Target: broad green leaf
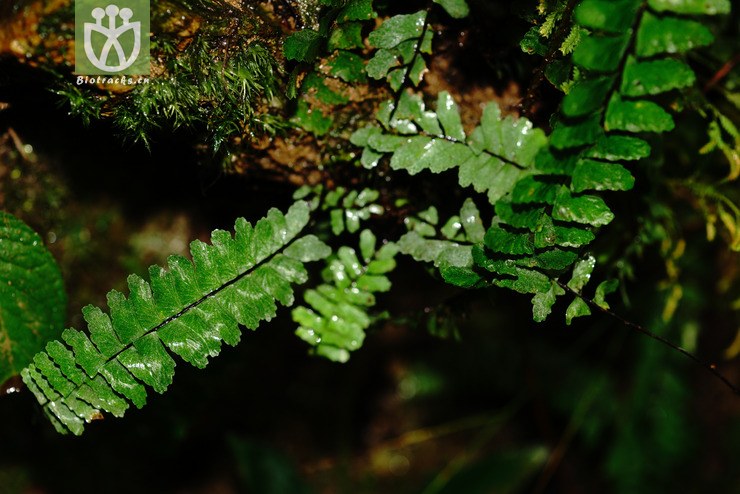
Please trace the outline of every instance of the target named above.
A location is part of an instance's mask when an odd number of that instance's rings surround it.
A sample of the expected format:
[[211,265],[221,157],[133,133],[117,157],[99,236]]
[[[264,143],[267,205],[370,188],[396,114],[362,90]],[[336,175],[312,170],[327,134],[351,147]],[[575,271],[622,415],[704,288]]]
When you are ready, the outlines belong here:
[[319,33],[310,29],[305,29],[296,32],[287,37],[284,42],[283,48],[283,52],[287,60],[293,60],[301,62],[311,62],[317,57],[324,39]]
[[456,245],[456,243],[443,240],[431,240],[426,238],[415,231],[410,231],[402,236],[397,243],[401,253],[409,255],[418,261],[427,262],[431,262],[435,261],[442,251],[444,249],[452,245]]
[[641,2],[637,0],[585,0],[575,9],[575,19],[582,26],[592,29],[615,33],[624,33],[631,27],[637,10]]
[[538,228],[541,217],[546,216],[543,208],[534,209],[534,208],[515,209],[511,200],[501,200],[496,202],[495,207],[495,211],[498,218],[505,223],[516,228],[525,228],[534,231]]
[[[462,287],[471,287],[480,286],[484,284],[479,275],[473,271],[472,244],[482,242],[485,232],[477,209],[471,199],[466,199],[457,217],[463,224],[457,229],[458,233],[456,240],[441,240],[423,237],[419,232],[412,230],[402,236],[398,243],[399,252],[412,256],[415,260],[422,262],[431,262],[439,269],[440,273],[447,282]],[[429,236],[434,236],[436,232],[432,230]]]
[[322,136],[328,132],[333,124],[333,119],[325,115],[319,108],[312,108],[310,104],[306,101],[302,99],[298,101],[295,115],[290,119],[293,123],[317,136]]
[[654,132],[658,133],[672,130],[675,125],[672,116],[656,103],[646,100],[622,100],[615,94],[608,104],[604,126],[607,131],[626,131],[634,133],[645,132]]
[[310,93],[312,97],[327,105],[336,105],[348,103],[349,99],[341,90],[334,90],[327,84],[328,78],[324,76],[314,73],[309,73],[303,82],[302,89],[304,93]]
[[[420,56],[413,59],[413,64],[411,68],[408,73],[408,78],[416,87],[420,84],[423,79],[424,75],[427,71],[426,63],[423,57]],[[394,87],[393,86],[394,90],[398,90],[401,85],[399,84]]]
[[[404,146],[410,144],[410,139],[409,137],[386,134],[380,133],[369,136],[366,145],[382,153],[395,152]],[[424,139],[430,139],[429,137]]]
[[723,14],[729,13],[731,9],[731,5],[730,0],[648,0],[648,5],[654,10],[658,12],[668,11],[680,14],[704,14],[708,15]]
[[637,33],[636,54],[640,57],[649,57],[664,53],[684,53],[692,49],[705,46],[711,44],[714,38],[710,30],[703,24],[694,20],[668,16],[660,18],[646,11]]
[[370,148],[364,148],[361,157],[360,162],[364,168],[369,169],[375,168],[379,164],[380,160],[383,156],[383,154],[374,151]]
[[554,240],[554,244],[564,247],[581,247],[587,245],[595,239],[595,235],[589,230],[579,228],[556,226],[554,228],[555,237]]
[[66,295],[60,271],[52,255],[47,251],[40,236],[24,223],[10,214],[0,211],[0,385],[8,378],[19,373],[27,365],[31,363],[35,354],[43,349],[46,342],[59,336],[63,327],[66,311]]
[[453,285],[464,288],[474,288],[482,286],[484,283],[480,275],[471,268],[467,267],[462,268],[452,265],[443,264],[440,268],[440,273],[446,282]]
[[537,253],[533,258],[517,261],[517,264],[529,267],[535,267],[547,271],[561,271],[572,265],[578,257],[575,252],[553,248]]
[[450,16],[457,19],[466,17],[469,13],[469,9],[466,0],[434,0],[434,3],[441,5]]
[[370,137],[374,135],[378,135],[382,134],[382,129],[376,126],[372,125],[368,125],[358,129],[352,134],[350,138],[350,142],[356,146],[364,147],[368,145]]
[[415,13],[406,15],[397,15],[383,22],[381,26],[372,32],[368,37],[370,44],[375,47],[388,49],[396,47],[403,41],[421,37],[426,17],[426,12],[422,10]]
[[620,63],[620,61],[630,39],[630,35],[618,36],[600,36],[592,34],[585,37],[578,45],[573,54],[573,62],[586,69],[601,72],[612,72],[616,71]]
[[578,164],[573,172],[571,187],[574,192],[581,192],[585,190],[630,190],[634,184],[634,178],[630,172],[620,164],[583,159]]
[[559,152],[550,146],[542,150],[537,156],[535,161],[537,170],[546,174],[553,175],[558,175],[571,176],[579,157],[577,153]]
[[650,155],[650,147],[647,142],[637,137],[616,135],[608,135],[597,141],[586,153],[586,157],[606,160],[611,161],[638,160],[646,157]]
[[307,236],[300,238],[285,249],[285,255],[305,263],[319,260],[325,258],[331,253],[331,249],[314,235],[307,235]]
[[627,96],[639,96],[659,94],[670,90],[692,86],[696,79],[694,72],[687,64],[679,60],[668,58],[636,63],[631,57],[625,66],[620,93]]
[[589,114],[601,108],[605,104],[606,97],[614,82],[614,77],[601,77],[593,79],[580,81],[573,86],[570,91],[563,100],[562,107],[562,111],[565,116],[572,117],[577,117]]
[[511,289],[524,294],[533,294],[546,292],[550,289],[551,281],[547,276],[537,271],[527,269],[515,268],[513,271],[514,279],[496,279],[492,282],[498,286]]
[[558,185],[546,182],[535,176],[527,176],[517,182],[512,193],[512,199],[514,203],[525,204],[554,204],[559,188]]
[[478,192],[487,192],[489,203],[494,204],[502,197],[510,192],[522,174],[521,170],[493,156],[485,154],[470,157],[459,167],[459,184],[464,187],[472,186]]

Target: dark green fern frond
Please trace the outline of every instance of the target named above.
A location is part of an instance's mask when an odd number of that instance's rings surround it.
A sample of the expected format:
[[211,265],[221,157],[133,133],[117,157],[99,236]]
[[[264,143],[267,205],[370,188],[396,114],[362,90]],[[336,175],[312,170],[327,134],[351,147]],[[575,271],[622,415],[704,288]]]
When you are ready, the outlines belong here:
[[[673,116],[650,97],[694,85],[695,77],[691,68],[679,57],[691,48],[708,45],[712,40],[711,33],[698,21],[673,15],[658,15],[654,10],[688,13],[715,13],[727,11],[730,4],[698,2],[648,2],[647,6],[639,0],[612,2],[585,0],[575,9],[575,20],[580,27],[589,31],[574,50],[572,59],[579,72],[562,103],[560,116],[550,137],[550,143],[537,155],[534,174],[520,179],[507,199],[496,204],[497,224],[488,231],[483,245],[474,249],[475,263],[492,274],[492,283],[534,295],[533,304],[535,320],[544,320],[556,298],[566,293],[557,279],[571,271],[570,291],[580,294],[594,267],[591,256],[580,259],[579,249],[594,240],[594,229],[610,223],[614,216],[603,199],[596,192],[630,190],[635,182],[625,163],[648,157],[651,145],[635,134],[667,132],[674,128]],[[588,307],[578,296],[566,310],[566,321],[589,312]],[[613,281],[604,281],[596,290],[594,297],[604,304],[603,296],[614,289]]]
[[235,223],[235,237],[223,230],[213,231],[211,245],[195,240],[191,245],[192,262],[180,256],[170,256],[167,269],[157,266],[150,267],[150,283],[135,275],[128,277],[129,297],[112,290],[108,295],[109,314],[94,306],[84,307],[83,313],[88,325],[88,332],[67,328],[62,335],[63,342],[51,341],[45,351],[36,355],[33,364],[22,371],[23,379],[42,405],[46,414],[60,432],[82,433],[85,423],[100,418],[103,411],[121,417],[131,402],[139,408],[146,403],[146,386],[163,393],[172,381],[175,364],[171,352],[198,368],[206,367],[209,358],[219,353],[222,341],[233,346],[240,340],[239,324],[254,330],[262,320],[269,320],[277,313],[276,301],[287,306],[294,302],[293,285],[307,280],[304,263],[326,257],[331,250],[313,235],[300,236],[309,221],[310,208],[305,201],[294,203],[285,216],[274,208],[253,227],[242,218]]

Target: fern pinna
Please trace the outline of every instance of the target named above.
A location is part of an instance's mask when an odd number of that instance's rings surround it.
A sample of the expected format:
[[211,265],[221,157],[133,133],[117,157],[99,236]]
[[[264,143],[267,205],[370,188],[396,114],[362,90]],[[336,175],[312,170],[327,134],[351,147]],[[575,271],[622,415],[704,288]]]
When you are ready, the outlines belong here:
[[180,256],[170,256],[167,269],[157,266],[150,267],[150,283],[137,276],[129,276],[129,298],[114,290],[108,294],[109,315],[96,307],[88,306],[82,310],[88,325],[88,333],[72,329],[65,330],[61,341],[51,341],[47,346],[22,373],[23,380],[34,393],[58,431],[82,434],[85,423],[100,417],[103,411],[121,417],[131,403],[140,408],[146,403],[146,386],[163,393],[172,381],[175,365],[170,351],[195,367],[206,367],[209,357],[219,354],[222,341],[230,345],[236,345],[240,338],[239,324],[254,329],[264,320],[269,320],[277,313],[276,301],[287,306],[294,302],[293,285],[307,280],[304,263],[326,257],[331,250],[314,235],[301,235],[310,218],[308,202],[298,201],[284,215],[274,208],[252,227],[243,217],[235,222],[235,236],[221,230],[213,231],[211,245],[196,240],[191,244],[192,262]]

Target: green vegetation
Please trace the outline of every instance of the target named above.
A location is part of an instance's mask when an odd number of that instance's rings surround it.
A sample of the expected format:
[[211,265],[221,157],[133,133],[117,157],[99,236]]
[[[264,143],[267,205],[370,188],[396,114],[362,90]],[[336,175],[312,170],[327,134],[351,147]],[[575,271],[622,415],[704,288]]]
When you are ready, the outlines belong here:
[[[710,481],[696,457],[704,452],[697,415],[711,422],[712,412],[691,401],[695,389],[720,383],[658,339],[714,362],[740,354],[734,331],[740,331],[740,194],[739,76],[726,59],[738,49],[728,0],[542,0],[524,15],[532,25],[508,39],[526,70],[516,107],[490,98],[492,83],[455,58],[463,33],[477,32],[504,2],[441,0],[403,4],[366,0],[328,0],[236,7],[230,3],[178,0],[154,7],[151,82],[120,92],[108,87],[78,87],[57,67],[50,83],[73,117],[91,126],[108,121],[123,138],[156,153],[162,136],[185,136],[201,158],[238,177],[258,167],[291,182],[259,221],[236,220],[233,233],[209,226],[210,242],[193,240],[187,258],[177,254],[144,272],[134,259],[126,287],[108,292],[106,309],[87,304],[71,329],[62,330],[67,297],[58,268],[38,235],[9,212],[0,218],[0,268],[0,381],[18,373],[58,432],[105,436],[105,427],[90,423],[146,404],[148,387],[161,394],[171,386],[177,362],[203,368],[227,346],[239,344],[242,326],[254,330],[275,318],[287,321],[306,352],[340,364],[330,374],[374,372],[362,355],[384,355],[398,376],[396,400],[412,406],[455,402],[492,387],[498,395],[459,407],[485,413],[369,449],[368,458],[410,471],[408,484],[371,480],[359,492],[567,492],[574,484],[559,467],[596,467],[582,477],[589,490],[629,493],[693,490],[731,493],[738,486],[731,458],[720,463],[729,470]],[[251,492],[303,492],[304,485],[281,456],[264,453],[270,465],[257,465],[262,449],[229,434],[229,452],[240,461],[238,486]],[[426,441],[468,430],[479,431],[454,446],[454,459],[419,472],[399,453]],[[534,438],[518,429],[512,442],[493,440],[527,406],[550,438]],[[395,347],[382,339],[400,327],[422,334],[421,350]],[[731,440],[711,451],[729,458],[740,452],[737,417],[723,418]],[[548,346],[551,335],[522,336],[529,320],[574,340],[572,345]],[[351,398],[334,397],[338,407],[361,404],[366,392],[350,381]],[[733,393],[724,387],[716,399],[736,408]],[[27,208],[5,208],[33,224]],[[346,490],[363,475],[347,472]],[[287,350],[282,363],[300,358]],[[732,377],[733,362],[719,369]]]

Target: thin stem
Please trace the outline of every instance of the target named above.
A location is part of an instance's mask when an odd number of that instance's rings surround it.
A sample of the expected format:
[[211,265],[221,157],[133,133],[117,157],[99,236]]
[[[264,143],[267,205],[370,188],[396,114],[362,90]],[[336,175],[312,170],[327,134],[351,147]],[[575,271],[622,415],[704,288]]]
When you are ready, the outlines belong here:
[[729,381],[730,380],[718,370],[716,364],[710,364],[702,360],[695,355],[665,338],[645,328],[640,325],[628,320],[612,311],[600,305],[567,286],[558,280],[554,280],[560,287],[578,297],[589,305],[619,321],[624,325],[648,337],[657,341],[678,352],[696,364],[704,368],[727,386],[735,394],[740,396],[740,389]]

